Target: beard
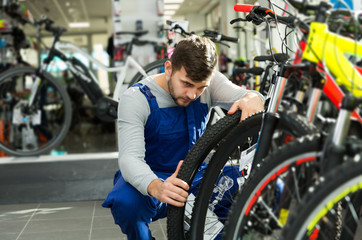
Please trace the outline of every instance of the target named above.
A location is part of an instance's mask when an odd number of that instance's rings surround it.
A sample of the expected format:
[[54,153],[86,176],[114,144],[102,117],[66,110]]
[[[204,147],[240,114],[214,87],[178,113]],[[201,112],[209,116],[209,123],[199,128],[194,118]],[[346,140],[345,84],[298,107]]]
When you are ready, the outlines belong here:
[[192,101],[191,99],[187,98],[180,97],[176,96],[173,86],[172,81],[172,76],[168,82],[168,87],[170,95],[174,101],[177,105],[183,107],[187,107]]

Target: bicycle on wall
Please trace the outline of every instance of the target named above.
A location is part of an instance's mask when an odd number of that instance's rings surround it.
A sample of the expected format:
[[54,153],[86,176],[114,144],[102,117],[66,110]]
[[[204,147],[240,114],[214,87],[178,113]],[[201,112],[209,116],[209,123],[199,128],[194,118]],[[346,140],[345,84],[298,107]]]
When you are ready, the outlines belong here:
[[[2,123],[0,150],[11,156],[35,156],[44,154],[50,151],[65,138],[71,124],[72,114],[71,102],[65,87],[60,82],[47,72],[47,68],[52,60],[57,57],[63,60],[95,108],[95,115],[103,121],[110,122],[114,121],[117,116],[118,97],[129,67],[135,68],[142,77],[158,73],[166,59],[161,59],[142,68],[130,55],[134,44],[140,41],[138,38],[145,35],[148,31],[134,32],[124,32],[120,34],[130,34],[134,36],[127,47],[123,66],[115,67],[108,67],[103,64],[78,47],[71,43],[60,41],[60,37],[66,30],[65,28],[55,27],[52,20],[45,18],[35,24],[40,29],[44,26],[45,30],[53,34],[53,42],[46,57],[37,68],[33,67],[17,67],[9,70],[0,75],[0,101],[1,105],[0,118]],[[113,95],[113,99],[107,96],[102,92],[97,79],[89,69],[76,58],[66,56],[69,50],[79,53],[94,64],[108,72],[120,72],[120,76],[117,82]]]

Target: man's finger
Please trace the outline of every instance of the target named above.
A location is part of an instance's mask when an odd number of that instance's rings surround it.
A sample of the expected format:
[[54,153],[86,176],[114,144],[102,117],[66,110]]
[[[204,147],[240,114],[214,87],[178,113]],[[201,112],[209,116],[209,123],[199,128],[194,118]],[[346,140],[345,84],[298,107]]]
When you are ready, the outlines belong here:
[[175,200],[171,198],[168,198],[164,201],[167,203],[177,207],[183,207],[185,204],[185,202],[181,202],[175,201]]
[[239,103],[235,102],[234,103],[231,107],[228,112],[229,115],[234,114],[238,108],[238,104]]
[[176,171],[172,174],[175,178],[177,176],[182,164],[183,164],[183,160],[182,160],[180,161],[179,161],[178,165],[176,169]]
[[247,111],[242,111],[240,122],[244,120],[249,117],[249,115]]
[[171,198],[176,201],[181,202],[186,202],[188,195],[186,192],[182,192],[182,195],[176,192],[170,191],[166,193],[167,197]]
[[181,189],[187,191],[189,190],[189,185],[184,181],[178,178],[171,178],[167,180],[169,181],[167,182],[170,182],[175,188],[172,189],[172,191],[176,191],[176,189]]

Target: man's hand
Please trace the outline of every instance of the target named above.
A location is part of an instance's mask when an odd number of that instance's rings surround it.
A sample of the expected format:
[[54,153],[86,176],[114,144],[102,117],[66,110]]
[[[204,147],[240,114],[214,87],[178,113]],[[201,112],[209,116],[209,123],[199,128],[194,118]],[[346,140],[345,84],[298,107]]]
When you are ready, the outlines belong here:
[[264,110],[264,105],[262,101],[258,95],[254,93],[247,93],[244,97],[236,101],[231,107],[228,112],[228,114],[234,114],[239,108],[242,112],[241,117],[241,121],[256,113]]
[[156,198],[162,202],[168,203],[175,206],[179,207],[183,207],[187,199],[189,186],[186,182],[176,177],[181,166],[184,161],[180,161],[175,172],[168,178],[163,182],[161,180],[157,179],[151,182],[148,187],[148,192],[151,196]]

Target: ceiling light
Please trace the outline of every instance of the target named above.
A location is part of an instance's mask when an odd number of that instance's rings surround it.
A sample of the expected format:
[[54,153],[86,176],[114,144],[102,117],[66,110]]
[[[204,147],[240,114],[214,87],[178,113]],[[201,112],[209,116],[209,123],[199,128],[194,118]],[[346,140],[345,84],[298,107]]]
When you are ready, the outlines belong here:
[[90,23],[88,22],[72,22],[67,25],[71,28],[86,28],[90,27]]
[[183,0],[164,0],[165,5],[166,4],[171,3],[181,3],[185,1]]
[[164,9],[167,10],[176,10],[181,6],[177,4],[173,4],[171,5],[164,5]]
[[168,11],[164,11],[164,15],[170,15],[170,16],[175,14],[176,11],[172,10],[166,10]]

